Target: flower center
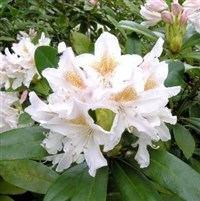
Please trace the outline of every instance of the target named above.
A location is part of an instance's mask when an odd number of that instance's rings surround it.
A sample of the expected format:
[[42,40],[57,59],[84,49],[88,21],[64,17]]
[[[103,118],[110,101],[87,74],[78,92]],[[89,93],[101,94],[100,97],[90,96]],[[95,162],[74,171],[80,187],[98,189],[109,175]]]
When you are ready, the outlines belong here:
[[156,87],[156,84],[154,80],[152,79],[148,79],[145,84],[144,89],[146,91],[152,89]]
[[87,123],[84,117],[82,116],[80,116],[74,119],[71,119],[69,122],[76,125],[87,125]]
[[134,100],[137,98],[137,94],[135,90],[134,89],[130,87],[126,87],[123,91],[120,92],[115,94],[113,98],[114,101],[119,102],[125,102],[129,101]]
[[114,70],[117,64],[117,63],[112,57],[104,56],[103,56],[101,60],[102,61],[96,62],[94,66],[97,71],[103,76],[104,76],[109,73],[112,73]]
[[82,89],[86,88],[86,85],[85,84],[79,75],[78,76],[75,72],[71,71],[72,72],[67,72],[65,78],[66,76],[66,80],[71,84],[76,87],[80,89]]

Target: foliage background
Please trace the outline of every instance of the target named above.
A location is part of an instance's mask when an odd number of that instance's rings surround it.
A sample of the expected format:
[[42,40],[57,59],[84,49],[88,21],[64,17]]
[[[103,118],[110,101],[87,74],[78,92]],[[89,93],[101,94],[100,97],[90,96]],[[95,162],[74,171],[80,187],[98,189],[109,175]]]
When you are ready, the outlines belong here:
[[[182,93],[170,100],[169,106],[172,110],[174,115],[178,115],[178,122],[176,126],[171,126],[172,140],[166,143],[160,143],[161,150],[151,150],[151,163],[150,167],[140,170],[131,157],[125,156],[126,150],[122,150],[121,155],[109,161],[109,169],[104,168],[99,171],[95,181],[88,177],[85,165],[74,166],[60,176],[46,165],[38,162],[46,153],[39,145],[43,138],[41,128],[37,127],[6,132],[1,135],[1,157],[0,168],[1,172],[0,189],[0,200],[59,200],[89,200],[94,201],[104,197],[101,201],[106,200],[110,201],[127,200],[145,200],[198,201],[200,194],[200,137],[200,68],[200,54],[198,45],[200,45],[200,36],[190,27],[184,37],[184,44],[179,53],[175,55],[170,52],[166,43],[161,58],[169,63],[169,75],[166,81],[166,86],[182,85]],[[109,31],[118,37],[124,53],[133,53],[144,55],[151,49],[157,39],[156,35],[151,31],[139,26],[142,19],[139,12],[140,6],[145,2],[137,0],[133,1],[123,0],[109,1],[103,0],[98,2],[98,6],[82,0],[43,0],[0,0],[0,50],[4,51],[5,47],[11,47],[12,43],[17,41],[16,37],[20,30],[26,32],[31,28],[37,31],[36,40],[43,31],[52,39],[52,46],[55,47],[63,40],[68,46],[72,46],[76,53],[92,52],[94,42],[103,31]],[[163,25],[155,27],[154,31],[165,33]],[[71,185],[84,190],[84,192],[72,192]],[[44,89],[37,92],[44,96],[49,95]],[[89,190],[91,194],[87,198]],[[29,146],[25,143],[29,141]],[[72,176],[74,171],[76,176]]]

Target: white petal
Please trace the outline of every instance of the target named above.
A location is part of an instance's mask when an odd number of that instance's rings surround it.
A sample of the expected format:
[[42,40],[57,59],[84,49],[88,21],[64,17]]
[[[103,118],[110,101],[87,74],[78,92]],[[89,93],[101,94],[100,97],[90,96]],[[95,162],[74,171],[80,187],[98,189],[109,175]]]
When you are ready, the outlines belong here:
[[89,174],[94,177],[96,173],[96,170],[104,166],[107,166],[107,161],[103,156],[103,155],[100,150],[99,146],[95,144],[94,140],[91,138],[90,138],[87,144],[87,146],[84,150],[84,153],[85,159],[89,167]]
[[158,134],[159,136],[162,141],[167,141],[171,139],[171,137],[168,127],[163,123],[160,124],[162,125],[155,127],[158,132]]
[[117,38],[113,35],[107,32],[103,32],[97,40],[95,44],[95,55],[97,59],[97,60],[101,60],[101,58],[107,56],[113,58],[117,58],[121,56],[121,49]]

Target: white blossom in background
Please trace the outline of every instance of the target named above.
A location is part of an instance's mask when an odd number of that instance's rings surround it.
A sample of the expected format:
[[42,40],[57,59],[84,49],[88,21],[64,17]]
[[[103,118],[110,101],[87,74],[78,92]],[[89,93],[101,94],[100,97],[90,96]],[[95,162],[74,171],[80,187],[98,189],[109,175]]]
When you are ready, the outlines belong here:
[[175,17],[179,17],[177,18],[178,20],[180,25],[184,25],[188,22],[192,23],[196,30],[196,31],[200,33],[200,1],[198,0],[188,0],[184,1],[182,5],[181,4],[180,5],[178,0],[173,0],[169,6],[168,6],[166,1],[164,0],[155,0],[157,1],[151,0],[146,0],[145,4],[141,6],[140,14],[147,20],[141,23],[143,25],[148,28],[149,27],[154,26],[161,21],[163,21],[169,24],[176,23],[176,19],[174,22]]
[[12,129],[17,128],[18,123],[19,111],[16,107],[15,109],[15,103],[17,103],[19,101],[18,96],[18,94],[14,92],[4,92],[0,91],[0,132],[4,132]]
[[[179,93],[181,87],[172,87],[168,88],[164,86],[164,82],[168,74],[168,65],[164,62],[160,62],[158,57],[162,54],[163,39],[159,39],[150,52],[143,58],[138,55],[122,55],[118,40],[115,36],[109,33],[105,32],[96,41],[94,54],[84,54],[75,56],[71,48],[66,48],[60,58],[58,68],[47,68],[42,73],[44,77],[48,80],[53,92],[49,96],[47,100],[41,100],[33,91],[29,95],[31,104],[24,110],[37,122],[43,127],[50,130],[42,144],[46,149],[50,155],[46,160],[51,160],[57,171],[62,171],[68,168],[74,162],[79,163],[85,160],[88,165],[90,175],[95,176],[96,170],[101,167],[108,164],[103,154],[113,149],[119,143],[124,131],[127,130],[139,139],[132,145],[139,148],[135,157],[141,168],[149,166],[149,154],[147,149],[148,145],[154,147],[154,142],[159,140],[166,141],[170,139],[170,133],[165,123],[176,124],[176,117],[172,115],[167,106],[169,98]],[[111,122],[110,130],[106,130],[103,126],[98,125],[89,114],[90,111],[97,111],[107,109],[113,112],[114,116]],[[103,121],[110,121],[108,118]],[[153,7],[150,3],[148,7]]]
[[37,45],[33,44],[29,35],[22,33],[22,34],[19,38],[18,36],[19,41],[18,43],[14,43],[10,51],[7,47],[5,50],[5,54],[0,53],[2,54],[0,56],[2,60],[2,64],[0,68],[0,75],[4,76],[3,77],[1,81],[1,87],[5,87],[5,89],[11,88],[14,89],[14,90],[23,85],[27,87],[29,87],[29,86],[35,75],[39,76],[36,69],[34,59],[34,54],[37,47],[44,45],[49,45],[50,41],[50,39],[46,37],[45,37],[44,33],[42,33]]

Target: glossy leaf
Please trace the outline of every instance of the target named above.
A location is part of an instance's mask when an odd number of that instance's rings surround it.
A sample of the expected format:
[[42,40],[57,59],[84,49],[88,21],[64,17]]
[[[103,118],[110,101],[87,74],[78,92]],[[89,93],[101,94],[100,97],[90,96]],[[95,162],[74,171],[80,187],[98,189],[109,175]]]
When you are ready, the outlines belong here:
[[102,168],[98,170],[96,175],[95,177],[91,177],[88,173],[88,169],[85,163],[79,165],[77,165],[65,171],[52,185],[49,189],[44,199],[44,201],[65,201],[70,199],[70,201],[77,201],[81,200],[88,201],[106,201],[108,172],[106,168]]
[[190,58],[198,60],[200,60],[200,52],[191,52],[185,53],[186,52],[180,54],[180,58]]
[[91,52],[92,50],[92,44],[90,40],[90,38],[89,38],[85,35],[81,33],[77,32],[72,32],[71,39],[72,45],[74,49],[77,54],[83,54],[81,53]]
[[14,201],[11,197],[4,195],[0,195],[0,201]]
[[167,79],[165,81],[165,86],[170,87],[175,86],[179,86],[184,84],[183,76],[184,70],[184,64],[182,62],[178,61],[168,61],[167,64],[168,62],[168,67],[169,71]]
[[176,141],[176,142],[179,147],[183,152],[183,153],[187,159],[191,157],[195,150],[195,142],[193,137],[189,131],[188,129],[187,129],[183,126],[179,124],[175,124],[177,125],[173,126],[173,131],[174,137]]
[[184,42],[182,48],[183,49],[193,46],[200,44],[200,34],[198,33],[193,35],[191,37],[185,41]]
[[155,41],[158,39],[158,35],[157,37],[156,34],[155,34],[150,30],[143,26],[135,22],[126,20],[121,21],[119,22],[119,26],[125,29],[133,31],[139,34],[141,34]]
[[191,159],[189,160],[191,165],[196,171],[200,173],[200,161],[193,158],[189,158]]
[[[147,175],[149,178],[158,183],[164,187],[170,190],[170,191],[184,200],[193,201],[199,201],[200,195],[199,187],[200,185],[200,174],[193,169],[188,165],[176,157],[166,151],[162,150],[153,150],[150,154],[151,159],[150,164],[147,168],[142,169],[142,170],[146,176]],[[132,163],[136,163],[133,160]]]
[[18,187],[8,183],[1,178],[0,179],[0,194],[8,194],[13,195],[22,194],[26,192],[27,191]]
[[37,68],[37,69],[41,76],[42,71],[46,68],[52,67],[55,68],[58,66],[58,57],[57,55],[58,53],[56,49],[52,47],[48,46],[40,46],[36,49],[34,57],[35,59],[35,64]]
[[115,161],[112,168],[113,176],[115,180],[115,182],[121,194],[123,201],[131,201],[135,200],[140,201],[157,201],[161,200],[161,198],[148,179],[137,170],[132,167],[131,166],[124,163]]
[[195,129],[196,130],[198,131],[196,132],[200,132],[200,118],[191,117],[189,118],[180,118],[187,123],[187,127],[188,126]]
[[47,190],[52,183],[57,179],[58,175],[51,169],[42,163],[30,160],[17,160],[13,161],[1,161],[0,164],[0,173],[3,179],[9,183],[11,184],[19,187],[26,190],[42,194],[46,193]]
[[137,54],[141,55],[142,48],[141,46],[141,42],[137,34],[133,33],[129,35],[126,41],[125,48],[125,52],[128,54]]
[[20,128],[1,133],[0,138],[1,149],[0,160],[12,160],[21,159],[42,158],[47,155],[47,153],[45,149],[41,146],[41,143],[45,136],[44,136],[43,132],[46,131],[42,128],[40,127],[31,127],[27,128]]

